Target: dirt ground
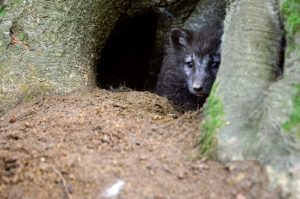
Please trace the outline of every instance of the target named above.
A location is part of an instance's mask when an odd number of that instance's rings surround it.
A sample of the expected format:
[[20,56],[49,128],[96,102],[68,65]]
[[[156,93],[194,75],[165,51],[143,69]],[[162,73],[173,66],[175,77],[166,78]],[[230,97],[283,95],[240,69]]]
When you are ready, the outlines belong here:
[[93,199],[108,198],[131,199],[164,199],[217,198],[250,199],[277,198],[276,194],[267,191],[268,181],[264,170],[256,162],[235,162],[224,166],[219,163],[205,160],[198,155],[199,124],[201,119],[201,111],[182,114],[175,111],[166,99],[147,92],[113,92],[97,89],[92,89],[88,91],[79,91],[63,96],[55,96],[41,97],[27,103],[20,104],[6,113],[0,120],[0,198],[7,199],[72,199]]

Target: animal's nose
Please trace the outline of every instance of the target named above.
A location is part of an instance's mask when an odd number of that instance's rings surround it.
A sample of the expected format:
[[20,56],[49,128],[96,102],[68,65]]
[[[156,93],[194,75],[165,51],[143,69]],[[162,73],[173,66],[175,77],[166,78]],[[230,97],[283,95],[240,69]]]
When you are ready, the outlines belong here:
[[199,92],[203,90],[203,87],[201,86],[196,86],[198,87],[193,87],[193,89],[197,92]]

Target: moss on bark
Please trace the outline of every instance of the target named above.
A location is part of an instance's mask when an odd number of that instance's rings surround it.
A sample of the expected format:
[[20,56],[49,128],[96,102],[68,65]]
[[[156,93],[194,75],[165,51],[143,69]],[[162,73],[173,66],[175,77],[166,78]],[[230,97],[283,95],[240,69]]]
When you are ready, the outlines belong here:
[[292,94],[289,97],[289,101],[291,105],[288,114],[289,117],[284,121],[283,120],[282,129],[290,135],[295,136],[299,144],[300,142],[300,85],[300,81],[298,78],[300,75],[299,64],[300,66],[300,11],[299,13],[300,5],[300,0],[284,0],[281,6],[284,19],[287,42],[285,57],[285,66],[287,71],[287,75],[285,75],[285,81],[290,85],[290,89]]
[[223,104],[219,97],[217,95],[218,84],[214,84],[214,85],[211,92],[209,97],[207,100],[207,102],[204,107],[204,115],[203,113],[204,118],[201,124],[201,130],[200,149],[200,153],[206,156],[207,157],[215,157],[216,155],[218,130],[225,124],[224,117],[224,111]]
[[300,84],[299,84],[295,86],[295,95],[292,96],[293,108],[293,110],[290,115],[288,121],[285,122],[282,126],[282,127],[286,132],[291,133],[293,130],[296,135],[298,142],[300,142]]

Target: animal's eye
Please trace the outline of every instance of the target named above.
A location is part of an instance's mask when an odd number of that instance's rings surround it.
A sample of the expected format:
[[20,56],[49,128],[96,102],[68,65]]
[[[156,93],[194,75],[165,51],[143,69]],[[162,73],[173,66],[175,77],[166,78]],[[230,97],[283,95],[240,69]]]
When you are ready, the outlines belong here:
[[194,64],[193,63],[192,61],[188,61],[190,62],[186,62],[186,65],[190,68],[192,68]]

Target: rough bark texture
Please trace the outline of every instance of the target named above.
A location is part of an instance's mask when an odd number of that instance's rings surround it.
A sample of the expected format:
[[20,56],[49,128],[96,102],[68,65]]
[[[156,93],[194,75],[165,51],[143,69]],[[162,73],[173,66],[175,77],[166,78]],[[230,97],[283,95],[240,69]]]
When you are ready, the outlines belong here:
[[266,166],[274,186],[282,185],[284,197],[297,198],[300,194],[300,160],[299,123],[295,111],[298,102],[299,107],[299,85],[300,81],[299,58],[299,52],[291,59],[288,53],[285,63],[283,76],[279,80],[276,76],[280,70],[281,58],[282,28],[278,1],[274,0],[263,1],[259,0],[240,0],[231,4],[230,9],[226,16],[221,65],[217,82],[208,103],[205,111],[206,117],[202,125],[205,132],[202,138],[202,152],[212,151],[211,147],[216,146],[216,154],[218,159],[224,162],[233,160],[256,159]]
[[74,1],[4,1],[3,5],[5,12],[1,18],[0,30],[0,61],[1,65],[0,70],[1,81],[0,94],[0,104],[7,104],[4,102],[14,102],[25,97],[29,99],[33,96],[39,94],[43,94],[47,92],[69,92],[79,87],[85,86],[93,83],[92,65],[96,58],[97,50],[101,48],[118,18],[128,5],[128,1],[108,1],[104,0],[82,1]]

